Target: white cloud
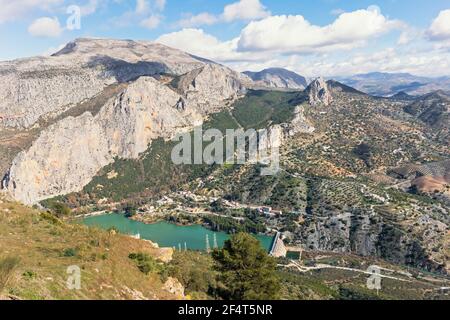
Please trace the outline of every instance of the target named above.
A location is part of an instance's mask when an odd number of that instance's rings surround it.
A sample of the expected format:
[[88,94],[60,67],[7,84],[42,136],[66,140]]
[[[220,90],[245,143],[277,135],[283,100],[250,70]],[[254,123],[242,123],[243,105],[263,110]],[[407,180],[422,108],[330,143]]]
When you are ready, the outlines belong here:
[[28,28],[28,32],[33,36],[40,37],[56,37],[60,36],[63,31],[63,29],[60,24],[58,19],[56,18],[45,17],[36,19]]
[[217,23],[220,19],[215,16],[215,15],[205,12],[197,15],[191,15],[185,18],[178,21],[177,25],[183,28],[187,28],[199,26],[204,25],[211,25]]
[[335,16],[345,13],[345,10],[338,8],[336,9],[334,9],[330,11],[331,16],[332,15],[337,15]]
[[[249,23],[236,38],[226,41],[222,41],[216,37],[199,29],[186,28],[180,31],[163,35],[155,41],[225,64],[239,71],[251,70],[255,71],[270,67],[280,67],[292,70],[307,77],[348,75],[375,71],[392,72],[408,72],[414,74],[428,76],[450,75],[450,56],[446,48],[430,47],[429,43],[410,40],[423,38],[423,31],[411,27],[400,21],[390,19],[382,15],[378,7],[369,7],[368,9],[340,14],[331,24],[323,26],[313,25],[301,16],[273,16]],[[370,43],[372,48],[377,46],[373,40],[394,29],[402,31],[398,43],[411,45],[384,49],[371,53],[365,48],[355,49]],[[349,50],[343,54],[340,50]],[[443,44],[445,40],[438,43]]]
[[155,0],[155,8],[160,11],[163,11],[165,7],[166,4],[166,0]]
[[423,37],[423,31],[415,29],[416,28],[406,27],[401,33],[397,41],[397,44],[402,45],[406,45],[414,41],[415,40],[422,39]]
[[228,22],[236,20],[248,20],[259,19],[267,17],[271,14],[266,8],[259,0],[239,0],[241,1],[225,6],[223,14],[223,19]]
[[431,40],[435,41],[446,40],[450,39],[450,9],[448,9],[440,12],[438,16],[434,19],[428,31],[428,35],[430,39]]
[[163,35],[155,41],[202,57],[219,61],[227,60],[232,55],[236,54],[233,42],[237,42],[232,40],[231,41],[221,42],[213,36],[206,33],[200,29],[195,29],[187,28],[180,31]]
[[258,51],[295,52],[302,53],[326,51],[340,49],[350,49],[363,45],[367,40],[385,33],[394,28],[399,28],[404,25],[398,21],[390,20],[381,14],[378,7],[371,6],[368,9],[355,11],[341,14],[331,25],[322,26],[313,25],[300,15],[292,16],[272,16],[259,21],[252,22],[243,29],[238,45],[238,49],[242,51]]
[[17,20],[17,19],[21,18],[30,12],[36,9],[47,11],[63,3],[65,0],[0,0],[0,23]]
[[161,21],[161,16],[157,15],[152,15],[147,18],[141,21],[140,25],[148,29],[154,29],[158,27],[160,25]]
[[[129,27],[127,26],[138,24],[143,27],[149,29],[154,29],[158,27],[163,19],[163,17],[161,14],[164,10],[166,4],[166,0],[136,0],[134,9],[125,12],[120,16],[110,19],[110,22],[117,27]],[[114,0],[117,1],[123,1],[121,0]]]
[[81,14],[85,16],[90,15],[96,12],[99,7],[102,3],[103,2],[107,1],[105,0],[88,0],[86,4],[81,6],[80,8],[81,10]]
[[166,3],[166,0],[136,0],[136,6],[135,10],[136,14],[140,15],[144,15],[149,13],[150,12],[160,12],[164,11]]
[[139,15],[148,13],[150,9],[150,5],[147,0],[136,0],[136,4],[135,13]]
[[180,20],[175,24],[183,28],[195,27],[205,25],[210,25],[222,22],[230,22],[238,20],[242,20],[247,21],[261,19],[270,16],[270,11],[267,11],[265,6],[258,0],[241,0],[224,7],[223,13],[219,15],[215,15],[207,12],[203,12],[196,15],[188,14],[186,18]]
[[200,29],[185,28],[184,30],[163,35],[154,41],[191,53],[198,56],[220,62],[255,61],[267,59],[269,56],[265,53],[248,54],[237,51],[237,46],[238,38],[222,42],[212,35],[206,33]]

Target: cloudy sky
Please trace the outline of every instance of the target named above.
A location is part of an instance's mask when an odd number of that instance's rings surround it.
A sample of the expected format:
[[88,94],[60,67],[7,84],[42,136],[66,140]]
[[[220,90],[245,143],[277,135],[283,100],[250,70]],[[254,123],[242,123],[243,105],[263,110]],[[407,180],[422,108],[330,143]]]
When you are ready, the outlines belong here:
[[78,37],[116,38],[157,41],[230,66],[240,71],[249,70],[255,71],[268,67],[284,67],[309,77],[320,76],[337,76],[376,71],[391,72],[408,72],[419,75],[434,76],[450,76],[450,0],[215,0],[0,0],[0,59],[5,60],[52,53],[66,43]]

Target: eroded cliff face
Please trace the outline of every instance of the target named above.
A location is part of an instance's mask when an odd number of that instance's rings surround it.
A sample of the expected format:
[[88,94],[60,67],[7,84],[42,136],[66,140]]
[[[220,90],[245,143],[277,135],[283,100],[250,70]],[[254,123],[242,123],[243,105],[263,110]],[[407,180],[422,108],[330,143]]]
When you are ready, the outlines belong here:
[[50,115],[57,116],[77,104],[98,95],[108,86],[115,83],[121,83],[134,80],[141,76],[151,76],[161,74],[181,75],[206,65],[205,63],[181,51],[170,48],[160,44],[122,40],[79,39],[70,43],[63,49],[51,57],[40,57],[23,59],[0,63],[0,121],[0,127],[25,129],[36,125],[37,121]]
[[94,115],[88,111],[77,117],[67,117],[43,130],[28,150],[22,152],[15,158],[3,185],[14,198],[26,204],[32,204],[48,198],[81,190],[101,168],[113,162],[116,157],[125,159],[136,158],[147,149],[152,140],[161,137],[167,140],[182,131],[187,131],[201,124],[209,114],[226,107],[226,102],[235,99],[246,90],[240,81],[239,74],[219,65],[212,64],[200,67],[192,78],[187,88],[176,89],[152,77],[141,77],[130,83],[126,89],[112,98]]
[[327,83],[323,78],[318,78],[315,80],[308,86],[307,91],[309,94],[309,100],[311,105],[315,105],[319,103],[322,103],[327,106],[333,101],[333,98],[331,92]]

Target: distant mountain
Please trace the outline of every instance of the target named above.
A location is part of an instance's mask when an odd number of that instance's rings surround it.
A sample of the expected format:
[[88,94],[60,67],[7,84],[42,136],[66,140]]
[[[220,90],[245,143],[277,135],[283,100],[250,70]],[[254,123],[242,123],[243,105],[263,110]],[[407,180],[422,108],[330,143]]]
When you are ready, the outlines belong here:
[[282,89],[297,89],[301,90],[306,88],[308,84],[306,78],[294,72],[281,68],[269,68],[259,72],[255,72],[247,71],[243,73],[248,76],[254,81],[256,85],[260,87],[264,87]]
[[360,74],[349,77],[338,77],[334,79],[371,95],[380,96],[391,96],[401,92],[411,95],[423,95],[438,90],[450,91],[450,77],[431,78],[416,76],[406,73],[391,73],[371,72],[373,73]]
[[394,100],[411,101],[416,99],[416,97],[408,94],[403,91],[401,91],[396,94],[391,96],[390,98]]
[[450,95],[449,95],[442,91],[437,91],[419,98],[409,105],[404,108],[405,112],[417,117],[419,119],[431,126],[438,128],[442,128],[446,127],[448,130],[450,123]]

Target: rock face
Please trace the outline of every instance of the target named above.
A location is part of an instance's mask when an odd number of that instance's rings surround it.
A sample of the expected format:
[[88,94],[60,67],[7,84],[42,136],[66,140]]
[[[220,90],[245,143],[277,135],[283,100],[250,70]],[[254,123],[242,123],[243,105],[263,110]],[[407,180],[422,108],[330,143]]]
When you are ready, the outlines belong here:
[[163,289],[170,293],[174,295],[179,299],[184,299],[185,297],[184,287],[183,286],[176,278],[168,277],[167,281],[164,284]]
[[307,91],[309,95],[309,101],[311,105],[315,105],[319,103],[322,103],[327,106],[332,102],[332,95],[327,83],[323,78],[318,78],[315,80],[308,86]]
[[162,45],[149,42],[142,42],[115,40],[85,39],[79,39],[70,43],[63,49],[51,57],[39,57],[0,63],[0,120],[0,127],[21,128],[28,128],[32,126],[41,118],[51,114],[58,115],[76,104],[93,97],[101,92],[109,85],[120,82],[125,82],[136,79],[140,76],[150,76],[162,73],[180,75],[200,67],[206,64],[185,53]]
[[193,70],[180,78],[177,88],[183,93],[187,104],[192,103],[196,104],[199,109],[205,113],[209,113],[218,111],[223,108],[224,101],[232,101],[240,95],[245,94],[246,90],[244,83],[249,80],[243,75],[220,65],[212,64],[208,64],[200,68]]
[[[16,156],[9,171],[2,184],[14,198],[26,204],[32,204],[51,197],[81,190],[101,168],[113,162],[116,157],[126,159],[136,158],[147,149],[152,140],[159,138],[169,139],[178,133],[202,124],[203,120],[209,114],[227,106],[227,101],[232,101],[246,91],[241,81],[244,77],[230,69],[214,64],[199,64],[187,56],[175,51],[183,63],[172,61],[170,57],[171,49],[158,45],[138,44],[136,48],[150,48],[148,59],[163,57],[166,53],[169,57],[166,72],[180,73],[187,71],[185,75],[179,76],[178,87],[174,87],[152,77],[144,76],[131,80],[137,72],[135,68],[121,69],[121,78],[130,80],[128,86],[117,95],[108,100],[97,113],[88,111],[76,117],[69,116],[42,130],[39,136],[28,150],[23,151]],[[78,43],[70,44],[57,55],[58,57],[82,54],[85,46],[97,51],[97,46],[113,46],[115,43],[93,41],[93,43],[83,41],[78,52]],[[35,111],[28,114],[10,125],[30,125],[46,110]],[[65,91],[76,91],[67,84]],[[107,74],[99,79],[111,79]],[[57,107],[47,107],[54,113]],[[52,100],[56,106],[59,102]]]
[[307,83],[306,79],[302,76],[294,72],[285,69],[279,68],[270,68],[257,72],[253,72],[247,71],[243,73],[248,76],[254,81],[256,86],[263,87],[285,89],[303,90],[307,87]]
[[309,134],[314,133],[315,129],[305,116],[304,113],[303,106],[297,106],[295,110],[295,112],[293,120],[289,123],[285,129],[285,133],[289,136],[292,136],[298,133],[305,133]]

